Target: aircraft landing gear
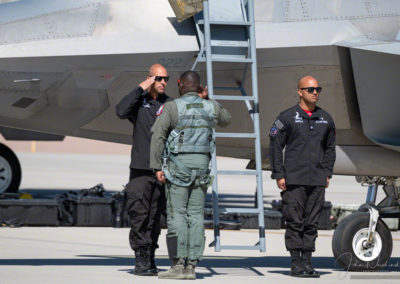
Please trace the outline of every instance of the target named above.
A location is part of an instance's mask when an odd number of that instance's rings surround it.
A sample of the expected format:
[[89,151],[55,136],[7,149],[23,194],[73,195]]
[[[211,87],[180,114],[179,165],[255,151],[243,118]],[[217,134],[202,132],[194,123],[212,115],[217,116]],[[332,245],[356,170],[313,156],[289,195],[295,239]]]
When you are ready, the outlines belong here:
[[10,193],[14,193],[18,192],[19,187],[21,180],[21,168],[18,159],[14,153],[9,148],[2,144],[0,144],[0,194],[6,192]]
[[[392,237],[390,231],[386,225],[379,217],[400,217],[400,201],[399,196],[400,186],[400,182],[399,178],[374,177],[361,177],[360,182],[369,186],[366,203],[360,206],[358,211],[346,217],[337,227],[334,233],[332,241],[332,248],[334,256],[339,264],[345,269],[351,271],[372,271],[381,269],[385,266],[391,255],[393,244]],[[382,184],[386,197],[377,205],[375,205],[378,186]]]

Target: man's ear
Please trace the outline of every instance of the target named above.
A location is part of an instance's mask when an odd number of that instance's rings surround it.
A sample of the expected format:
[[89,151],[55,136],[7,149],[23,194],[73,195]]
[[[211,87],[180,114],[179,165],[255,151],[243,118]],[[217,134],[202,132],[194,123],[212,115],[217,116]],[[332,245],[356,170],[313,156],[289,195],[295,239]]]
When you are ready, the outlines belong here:
[[300,97],[302,97],[303,96],[301,90],[299,88],[297,91]]

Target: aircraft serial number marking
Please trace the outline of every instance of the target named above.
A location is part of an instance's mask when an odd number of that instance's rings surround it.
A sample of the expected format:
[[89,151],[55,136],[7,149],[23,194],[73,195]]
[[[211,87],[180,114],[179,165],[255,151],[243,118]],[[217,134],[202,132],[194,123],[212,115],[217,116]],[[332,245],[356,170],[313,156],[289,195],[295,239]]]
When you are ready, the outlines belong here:
[[169,67],[178,67],[182,65],[183,60],[180,58],[162,58],[157,62],[160,64],[168,68]]

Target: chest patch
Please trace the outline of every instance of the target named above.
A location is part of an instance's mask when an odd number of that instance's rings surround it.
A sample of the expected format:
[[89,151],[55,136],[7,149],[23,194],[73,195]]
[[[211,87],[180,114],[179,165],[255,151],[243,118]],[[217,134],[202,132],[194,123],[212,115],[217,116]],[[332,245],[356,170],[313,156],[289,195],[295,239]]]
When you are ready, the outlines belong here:
[[150,108],[151,107],[149,103],[145,97],[143,100],[142,106],[146,108]]
[[315,123],[320,124],[328,124],[328,121],[323,118],[324,117],[319,117],[319,119],[315,121]]
[[163,105],[157,110],[156,115],[156,116],[160,116],[162,114],[164,107],[164,105]]
[[298,112],[296,112],[296,114],[294,118],[295,119],[295,123],[303,123],[303,117],[300,116]]

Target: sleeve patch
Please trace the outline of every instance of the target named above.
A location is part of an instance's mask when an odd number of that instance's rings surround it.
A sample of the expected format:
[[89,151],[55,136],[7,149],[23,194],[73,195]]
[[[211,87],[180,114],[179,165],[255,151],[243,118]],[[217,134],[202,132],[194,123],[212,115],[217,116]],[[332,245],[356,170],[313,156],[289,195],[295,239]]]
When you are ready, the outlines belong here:
[[280,130],[282,130],[284,128],[284,124],[278,119],[274,122],[274,125]]
[[268,134],[272,137],[276,136],[278,132],[278,130],[276,126],[273,126],[270,130],[270,134]]
[[158,110],[156,113],[156,116],[160,116],[162,113],[165,105],[163,104]]

